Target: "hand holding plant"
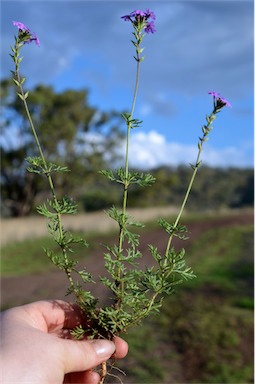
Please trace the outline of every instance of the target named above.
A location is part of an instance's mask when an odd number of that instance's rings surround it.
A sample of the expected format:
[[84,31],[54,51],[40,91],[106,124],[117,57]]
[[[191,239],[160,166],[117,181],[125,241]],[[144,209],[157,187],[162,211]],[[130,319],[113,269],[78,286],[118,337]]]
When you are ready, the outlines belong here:
[[[186,228],[180,221],[201,161],[201,154],[205,143],[212,128],[212,124],[218,114],[224,106],[230,106],[228,101],[215,92],[209,92],[213,98],[213,108],[211,113],[206,116],[206,122],[202,127],[202,134],[198,142],[198,154],[195,162],[191,167],[193,172],[179,212],[174,223],[170,223],[163,219],[159,219],[159,224],[168,235],[165,251],[162,255],[154,245],[149,243],[148,248],[154,261],[153,267],[143,269],[139,268],[139,261],[142,257],[139,247],[139,235],[134,229],[144,225],[130,217],[127,211],[128,193],[131,184],[137,184],[142,187],[149,187],[156,181],[152,175],[139,172],[132,172],[129,168],[129,155],[130,137],[132,129],[141,127],[142,121],[134,117],[135,108],[139,84],[140,65],[144,59],[142,43],[145,35],[156,32],[154,22],[156,18],[155,13],[148,9],[144,12],[139,9],[121,18],[131,23],[133,28],[133,36],[132,43],[135,48],[136,73],[133,99],[130,112],[122,114],[126,127],[126,146],[124,167],[116,170],[102,170],[101,174],[119,185],[123,192],[122,209],[113,206],[107,213],[110,218],[118,223],[119,230],[118,243],[112,246],[106,245],[104,254],[106,275],[100,277],[100,282],[110,290],[108,306],[100,306],[98,298],[94,297],[90,291],[86,290],[86,284],[94,281],[94,277],[85,269],[79,270],[77,266],[78,262],[72,256],[74,244],[81,243],[87,248],[87,242],[65,230],[62,223],[62,215],[67,214],[75,214],[77,209],[71,198],[58,198],[54,184],[54,174],[58,172],[68,172],[67,167],[61,167],[45,159],[40,143],[39,136],[34,126],[27,102],[28,94],[23,88],[25,78],[20,76],[19,70],[21,61],[20,50],[26,44],[34,41],[39,47],[40,43],[35,34],[21,22],[12,22],[19,30],[11,55],[15,64],[15,71],[13,71],[13,80],[19,89],[18,94],[24,105],[27,115],[38,149],[38,156],[27,158],[29,164],[28,171],[45,176],[48,181],[51,193],[51,198],[37,208],[39,214],[45,216],[48,220],[48,229],[50,234],[59,246],[61,253],[48,249],[44,249],[47,255],[55,265],[66,273],[69,283],[68,293],[75,295],[77,304],[85,312],[89,327],[84,330],[81,325],[73,329],[73,336],[79,338],[87,337],[94,338],[106,338],[110,340],[115,336],[127,331],[129,327],[139,324],[145,317],[159,312],[163,302],[164,296],[174,293],[174,287],[185,279],[190,279],[195,276],[190,267],[186,266],[185,255],[185,249],[175,250],[172,244],[173,238],[186,239]],[[106,363],[102,363],[101,384],[107,375]]]

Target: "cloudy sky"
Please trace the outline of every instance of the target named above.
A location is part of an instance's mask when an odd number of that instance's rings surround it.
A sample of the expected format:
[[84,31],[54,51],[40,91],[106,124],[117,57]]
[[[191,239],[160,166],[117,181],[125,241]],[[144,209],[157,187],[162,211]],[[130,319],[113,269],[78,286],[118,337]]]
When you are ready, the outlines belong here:
[[253,14],[253,2],[244,0],[236,1],[225,0],[147,1],[118,0],[112,1],[84,1],[66,0],[22,1],[2,0],[1,30],[2,50],[2,77],[7,77],[12,66],[9,54],[14,35],[18,32],[12,25],[12,20],[21,21],[36,32],[41,42],[41,48],[31,44],[24,47],[23,73],[28,79],[27,85],[31,87],[39,83],[55,86],[55,90],[88,88],[90,92],[89,100],[92,105],[104,110],[116,109],[117,110],[130,109],[135,78],[134,48],[130,41],[132,37],[131,23],[123,21],[120,17],[134,10],[150,8],[156,13],[156,33],[145,36],[143,44],[145,59],[141,66],[141,74],[138,101],[134,117],[144,120],[142,127],[133,131],[131,153],[133,163],[142,167],[152,167],[163,164],[185,164],[195,162],[198,138],[201,133],[201,127],[205,122],[205,115],[212,111],[212,100],[207,91],[217,91],[230,101],[232,108],[225,107],[218,116],[203,154],[203,163],[213,166],[233,166],[244,167],[253,165]]

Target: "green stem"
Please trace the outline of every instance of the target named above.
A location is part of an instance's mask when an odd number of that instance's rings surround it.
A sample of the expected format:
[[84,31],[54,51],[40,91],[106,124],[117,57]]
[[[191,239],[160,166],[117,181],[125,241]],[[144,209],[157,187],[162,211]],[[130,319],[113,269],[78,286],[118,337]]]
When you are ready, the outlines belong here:
[[162,291],[158,291],[156,292],[155,292],[151,299],[150,303],[148,304],[147,308],[146,308],[135,317],[125,326],[125,331],[132,326],[135,325],[139,324],[139,323],[143,318],[147,317],[150,312],[153,305],[157,297],[161,292]]
[[[180,219],[182,215],[192,188],[198,169],[201,163],[200,159],[203,147],[203,145],[206,140],[206,138],[209,133],[211,129],[210,127],[212,123],[215,118],[215,108],[208,119],[208,125],[204,127],[204,131],[203,136],[200,140],[198,153],[197,156],[195,166],[193,167],[193,171],[190,182],[186,191],[186,193],[179,212],[173,226],[173,230],[170,236],[169,237],[165,253],[166,256],[168,254],[171,246],[172,240],[174,236],[174,231],[177,226],[178,226]],[[165,265],[167,262],[167,257],[165,260]]]
[[[174,223],[173,227],[173,231],[169,237],[166,249],[165,256],[168,255],[174,234],[174,230],[177,226],[183,213],[186,204],[191,190],[197,173],[199,167],[201,162],[200,159],[203,147],[203,145],[206,140],[206,138],[212,128],[211,129],[211,125],[216,116],[217,110],[214,108],[213,112],[212,112],[207,121],[208,123],[203,130],[203,137],[199,139],[198,152],[195,165],[193,168],[193,172],[182,204],[178,215]],[[156,299],[161,293],[162,289],[160,289],[153,294],[147,308],[145,308],[143,312],[133,319],[133,321],[125,328],[128,328],[133,325],[139,323],[140,320],[148,315]],[[165,273],[163,271],[164,277],[163,275],[163,280],[167,280],[171,274],[173,270],[174,266]],[[164,263],[162,272],[166,266],[167,262],[167,258],[166,256]]]
[[[130,115],[130,120],[127,124],[126,148],[125,157],[125,172],[124,189],[123,194],[122,217],[122,222],[120,228],[119,236],[119,240],[118,251],[120,256],[122,254],[123,248],[124,236],[124,232],[126,224],[126,218],[127,202],[128,196],[129,176],[128,178],[129,172],[129,152],[130,134],[132,126],[132,121],[136,103],[137,96],[139,84],[139,80],[140,66],[141,59],[139,53],[137,53],[137,59],[136,76],[134,92]],[[121,281],[121,272],[120,267],[117,272],[117,283],[121,285],[121,298],[123,295],[124,289],[124,285]]]
[[[14,60],[15,64],[15,73],[19,86],[20,92],[25,109],[28,120],[33,134],[37,147],[45,169],[45,173],[48,180],[54,203],[56,208],[57,220],[58,224],[59,238],[62,239],[63,237],[62,222],[59,204],[57,198],[53,181],[51,176],[49,172],[47,172],[48,167],[38,136],[31,116],[24,91],[22,85],[22,83],[19,72],[19,67],[20,59],[18,59],[19,54],[19,50],[22,46],[16,41]],[[68,259],[66,249],[63,247],[61,247],[64,258],[66,265],[68,264]],[[73,286],[73,281],[69,273],[66,271],[71,286]]]
[[[125,180],[123,198],[123,204],[122,208],[123,218],[123,223],[121,224],[125,225],[125,217],[127,205],[128,188],[129,182],[128,178],[129,168],[129,151],[130,135],[132,124],[133,123],[128,123],[127,128],[126,146],[125,161]],[[130,116],[130,120],[132,120],[134,112],[136,101],[138,91],[139,81],[140,64],[140,60],[138,60],[137,63],[136,77],[134,93],[131,110]],[[120,252],[122,250],[123,238],[123,231],[121,232],[119,248]]]

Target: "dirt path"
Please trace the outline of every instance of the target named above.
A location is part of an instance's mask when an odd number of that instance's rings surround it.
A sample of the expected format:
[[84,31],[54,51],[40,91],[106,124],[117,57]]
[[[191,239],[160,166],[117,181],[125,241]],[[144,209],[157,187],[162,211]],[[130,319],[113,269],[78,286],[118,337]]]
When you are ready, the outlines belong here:
[[[3,277],[1,280],[2,285],[1,296],[1,305],[2,309],[22,304],[36,300],[47,299],[65,299],[65,295],[67,284],[67,279],[63,271],[53,270],[46,273],[13,277]],[[184,246],[187,250],[191,243],[197,240],[201,234],[210,228],[229,227],[238,225],[253,224],[253,213],[240,213],[208,220],[193,222],[187,227],[190,233],[190,239],[183,243],[175,243],[176,248]],[[152,264],[152,258],[148,251],[147,243],[157,246],[160,252],[164,252],[166,241],[166,235],[160,228],[155,230],[146,232],[141,236],[140,249],[143,255],[143,263],[149,266]],[[102,252],[98,251],[94,251],[86,260],[86,268],[93,276],[104,275],[104,261],[102,256],[103,248]],[[93,284],[90,288],[93,293],[103,301],[106,296],[105,288],[100,284]],[[69,296],[67,300],[72,300]]]

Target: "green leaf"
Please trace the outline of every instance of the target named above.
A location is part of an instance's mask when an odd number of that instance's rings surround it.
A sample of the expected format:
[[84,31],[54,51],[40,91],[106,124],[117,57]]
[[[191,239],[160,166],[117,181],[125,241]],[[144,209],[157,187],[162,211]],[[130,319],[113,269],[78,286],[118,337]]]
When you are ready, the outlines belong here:
[[177,237],[180,239],[185,240],[189,238],[185,236],[184,233],[187,233],[187,227],[179,223],[178,225],[168,223],[164,218],[160,218],[158,221],[159,225],[170,235],[172,235]]
[[121,115],[123,118],[127,123],[128,124],[129,123],[131,118],[131,114],[129,113],[125,113],[127,112],[121,114]]
[[140,235],[130,232],[127,228],[124,228],[123,232],[124,236],[127,240],[128,243],[134,245],[134,246],[138,246],[139,245],[139,241]]
[[120,211],[114,206],[107,211],[106,212],[110,218],[111,217],[114,220],[120,225],[118,226],[122,226],[127,222],[128,216],[125,214],[124,214]]
[[83,339],[87,331],[84,330],[82,326],[83,325],[79,325],[77,326],[70,332],[73,338],[77,340],[79,340]]
[[56,217],[56,212],[53,212],[49,211],[49,210],[45,203],[44,203],[41,205],[37,206],[37,211],[39,214],[51,219]]
[[98,172],[107,178],[111,181],[116,181],[116,179],[114,175],[113,171],[109,170],[101,170]]
[[19,81],[14,78],[12,78],[13,82],[18,86],[20,86],[20,85]]
[[130,119],[131,127],[132,129],[137,128],[143,123],[143,121],[138,119],[132,119],[131,121]]
[[136,41],[131,40],[131,41],[136,48],[138,45]]
[[154,259],[159,263],[162,261],[162,257],[158,251],[157,247],[154,246],[150,244],[148,244],[149,249]]
[[24,101],[24,99],[23,95],[18,92],[17,93],[18,97],[23,101]]
[[202,130],[205,135],[208,131],[208,127],[205,125],[203,125]]
[[139,180],[137,180],[137,184],[138,184],[143,187],[147,186],[151,186],[156,180],[157,179],[150,174],[145,174],[145,175],[142,173]]

